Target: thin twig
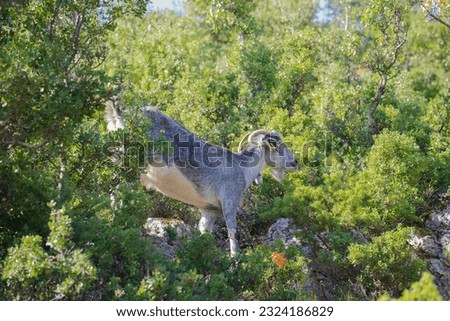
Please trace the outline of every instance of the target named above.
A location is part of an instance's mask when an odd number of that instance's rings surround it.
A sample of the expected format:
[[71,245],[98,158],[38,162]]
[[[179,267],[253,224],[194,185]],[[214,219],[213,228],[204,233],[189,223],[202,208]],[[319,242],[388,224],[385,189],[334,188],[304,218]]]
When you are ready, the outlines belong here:
[[25,147],[29,148],[30,149],[36,149],[41,147],[47,143],[48,143],[48,140],[44,139],[43,141],[37,144],[30,144],[25,142],[19,141],[15,142],[15,144]]
[[439,17],[428,10],[422,3],[421,6],[423,10],[427,13],[427,16],[429,16],[436,21],[442,24],[448,28],[450,29],[450,23],[447,22],[443,20]]

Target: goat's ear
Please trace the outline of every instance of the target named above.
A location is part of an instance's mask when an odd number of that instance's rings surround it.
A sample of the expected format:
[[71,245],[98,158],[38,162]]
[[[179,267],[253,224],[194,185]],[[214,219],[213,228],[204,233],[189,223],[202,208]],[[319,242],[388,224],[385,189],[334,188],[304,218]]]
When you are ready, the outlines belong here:
[[105,120],[107,123],[115,120],[115,108],[114,103],[110,100],[108,101],[107,101],[105,109]]
[[105,118],[107,125],[107,130],[110,131],[114,131],[118,129],[122,129],[124,128],[124,124],[123,120],[121,116],[121,112],[119,106],[115,106],[117,105],[112,101],[108,101],[106,105],[105,112]]

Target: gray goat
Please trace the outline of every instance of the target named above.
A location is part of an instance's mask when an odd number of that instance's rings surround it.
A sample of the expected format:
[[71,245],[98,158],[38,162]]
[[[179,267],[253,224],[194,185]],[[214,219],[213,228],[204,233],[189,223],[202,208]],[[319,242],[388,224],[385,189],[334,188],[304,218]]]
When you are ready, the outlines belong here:
[[[223,214],[230,242],[230,252],[233,257],[238,251],[236,215],[237,209],[245,191],[253,183],[262,184],[262,172],[265,168],[270,167],[272,176],[279,182],[283,179],[285,171],[294,171],[298,169],[298,163],[293,154],[283,142],[279,134],[273,131],[257,130],[246,135],[240,142],[238,153],[234,153],[226,148],[214,145],[198,137],[177,122],[154,107],[145,107],[142,114],[151,121],[150,136],[155,139],[164,139],[171,143],[172,153],[149,151],[148,156],[148,163],[140,178],[140,182],[148,189],[154,189],[168,196],[198,208],[201,214],[199,229],[202,233],[212,230],[215,221]],[[110,132],[125,126],[118,110],[111,103],[106,110],[107,127]],[[241,147],[246,143],[247,147]]]

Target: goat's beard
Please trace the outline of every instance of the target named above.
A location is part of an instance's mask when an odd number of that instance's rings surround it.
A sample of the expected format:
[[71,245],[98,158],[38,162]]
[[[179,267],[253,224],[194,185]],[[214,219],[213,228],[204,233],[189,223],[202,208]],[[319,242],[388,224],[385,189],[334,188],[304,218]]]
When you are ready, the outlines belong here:
[[284,169],[280,168],[272,168],[271,173],[272,176],[276,181],[281,182],[283,180],[284,176]]

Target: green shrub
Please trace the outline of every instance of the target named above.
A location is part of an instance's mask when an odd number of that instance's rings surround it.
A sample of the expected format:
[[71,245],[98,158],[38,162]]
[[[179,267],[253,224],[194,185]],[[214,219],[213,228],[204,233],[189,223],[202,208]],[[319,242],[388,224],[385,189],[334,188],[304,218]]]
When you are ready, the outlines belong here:
[[4,258],[7,253],[7,249],[19,240],[22,236],[29,235],[48,235],[48,227],[49,213],[46,203],[51,199],[56,197],[55,185],[52,182],[52,176],[53,172],[49,169],[45,172],[36,171],[30,164],[28,153],[22,150],[18,150],[6,155],[0,155],[0,225],[0,258]]
[[349,180],[347,189],[335,191],[338,201],[332,209],[340,216],[341,223],[353,228],[357,227],[370,234],[376,234],[394,228],[400,223],[409,224],[417,222],[419,219],[415,211],[416,207],[423,203],[422,193],[424,188],[421,184],[421,180],[425,174],[427,169],[426,159],[415,143],[413,138],[407,135],[394,132],[385,131],[377,137],[373,147],[368,154],[366,167],[360,172]]
[[[248,300],[297,300],[306,299],[308,295],[302,290],[306,279],[304,271],[307,262],[296,248],[289,248],[285,250],[283,245],[277,245],[275,250],[265,246],[259,246],[254,250],[250,250],[241,256],[232,277],[233,287],[237,289],[241,294],[242,298]],[[277,261],[277,256],[282,257],[281,262]]]
[[240,254],[236,260],[230,258],[227,252],[219,250],[215,244],[214,238],[209,234],[195,234],[191,239],[187,240],[178,253],[175,262],[167,262],[155,269],[151,275],[143,279],[137,293],[138,299],[155,300],[290,300],[306,299],[307,297],[303,290],[305,279],[304,269],[306,264],[305,260],[295,248],[284,249],[284,245],[278,245],[275,250],[265,246],[260,246],[254,250],[249,250]]
[[143,279],[137,293],[138,299],[157,300],[232,300],[235,294],[230,285],[229,277],[233,261],[227,253],[217,248],[214,238],[211,234],[205,234],[195,233],[191,238],[184,240],[182,246],[177,253],[175,261],[165,261],[155,268],[151,275]]
[[214,237],[211,233],[201,234],[197,232],[190,238],[185,240],[185,242],[177,253],[177,260],[181,268],[186,271],[195,269],[200,273],[204,275],[208,275],[222,272],[232,265],[232,260],[227,253],[221,250],[216,246]]
[[71,220],[65,213],[64,209],[53,209],[51,213],[49,222],[50,234],[47,239],[46,245],[49,249],[44,248],[41,236],[27,236],[23,237],[20,244],[9,249],[4,265],[2,277],[5,281],[7,286],[5,298],[13,300],[40,300],[63,299],[77,299],[88,288],[90,283],[95,279],[96,271],[89,258],[82,250],[74,248],[73,244],[70,240],[71,228]]
[[119,186],[115,199],[116,204],[124,204],[115,209],[111,208],[109,195],[105,194],[84,197],[82,201],[78,198],[72,199],[70,211],[72,216],[77,217],[74,226],[76,244],[85,247],[98,271],[96,281],[91,285],[101,299],[126,299],[133,300],[140,283],[144,276],[163,260],[161,251],[153,246],[147,237],[143,236],[141,231],[151,204],[151,200],[140,187],[134,190],[123,186]]
[[411,232],[411,228],[401,228],[394,231],[388,231],[377,237],[373,238],[371,242],[367,244],[350,244],[348,256],[350,263],[359,269],[359,280],[368,293],[373,293],[377,296],[383,292],[386,291],[394,295],[398,294],[413,282],[419,279],[420,275],[425,270],[426,265],[413,251],[411,247],[407,244],[407,240]]
[[434,277],[428,272],[424,272],[420,280],[412,284],[410,288],[403,291],[401,296],[397,299],[391,298],[388,294],[384,294],[378,298],[378,300],[399,301],[441,301],[442,299],[441,295],[440,295],[436,286],[433,281]]

